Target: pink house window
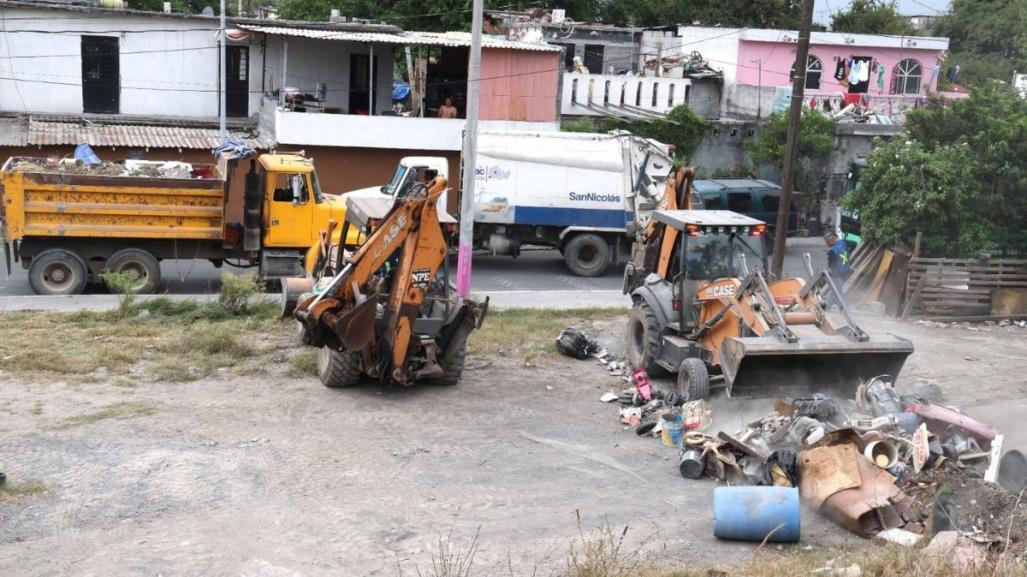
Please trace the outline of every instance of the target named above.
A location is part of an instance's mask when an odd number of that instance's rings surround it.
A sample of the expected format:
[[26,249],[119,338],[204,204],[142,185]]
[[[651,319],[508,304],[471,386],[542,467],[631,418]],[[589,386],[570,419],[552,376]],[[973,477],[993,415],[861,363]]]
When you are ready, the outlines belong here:
[[896,83],[896,93],[901,94],[918,94],[920,90],[923,73],[920,63],[912,59],[903,59],[898,65]]
[[821,60],[815,56],[809,55],[807,59],[807,63],[805,79],[805,89],[816,90],[820,88],[821,78],[823,70],[823,66]]

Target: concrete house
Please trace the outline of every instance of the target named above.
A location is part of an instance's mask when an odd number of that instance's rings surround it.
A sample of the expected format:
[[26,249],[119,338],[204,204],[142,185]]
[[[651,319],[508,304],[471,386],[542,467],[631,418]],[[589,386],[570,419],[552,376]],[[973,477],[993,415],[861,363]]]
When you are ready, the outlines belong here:
[[[259,149],[303,150],[314,158],[326,192],[340,192],[386,182],[399,158],[410,155],[443,155],[450,159],[451,174],[458,174],[467,90],[468,34],[408,32],[391,25],[344,22],[289,22],[277,20],[231,19],[226,33],[227,66],[220,71],[217,18],[201,15],[168,14],[57,4],[0,0],[0,14],[6,29],[0,37],[0,155],[68,155],[76,144],[87,142],[105,159],[140,158],[197,162],[210,160],[210,150],[218,144],[219,75],[224,74],[229,135]],[[481,106],[482,130],[558,130],[559,47],[488,37],[483,41]],[[413,94],[404,98],[405,109],[394,109],[393,82],[397,60],[405,58],[414,72]],[[436,118],[438,108],[449,97],[458,109],[458,118]]]

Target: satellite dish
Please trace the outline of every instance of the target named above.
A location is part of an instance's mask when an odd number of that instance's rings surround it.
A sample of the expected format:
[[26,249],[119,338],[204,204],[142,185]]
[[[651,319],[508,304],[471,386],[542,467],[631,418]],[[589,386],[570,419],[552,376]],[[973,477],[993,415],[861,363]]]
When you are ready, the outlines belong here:
[[213,9],[211,6],[207,6],[202,9],[202,14],[206,16],[214,16],[215,14]]

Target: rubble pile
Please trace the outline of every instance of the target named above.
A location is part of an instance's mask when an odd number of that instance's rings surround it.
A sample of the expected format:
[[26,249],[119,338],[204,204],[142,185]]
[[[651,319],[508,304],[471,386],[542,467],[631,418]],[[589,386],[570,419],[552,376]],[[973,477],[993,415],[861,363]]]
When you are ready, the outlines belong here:
[[[913,546],[928,536],[954,530],[964,543],[1022,556],[1027,552],[1027,506],[1012,489],[1024,487],[1024,476],[1014,479],[1008,489],[996,484],[1003,437],[992,427],[943,404],[938,386],[919,382],[901,396],[889,375],[878,376],[863,383],[853,399],[816,394],[808,398],[774,400],[774,410],[736,431],[719,430],[712,406],[703,400],[683,403],[678,393],[658,390],[643,371],[634,371],[629,378],[634,387],[602,396],[603,401],[620,403],[619,420],[638,434],[654,436],[679,450],[678,466],[684,478],[712,477],[730,486],[795,488],[802,502],[856,535]],[[748,525],[761,524],[755,507]]]
[[115,162],[107,161],[88,163],[76,158],[52,158],[19,158],[12,162],[8,169],[12,172],[49,173],[97,176],[116,176],[183,179],[205,177],[194,169],[193,164],[177,161],[160,161],[128,160]]

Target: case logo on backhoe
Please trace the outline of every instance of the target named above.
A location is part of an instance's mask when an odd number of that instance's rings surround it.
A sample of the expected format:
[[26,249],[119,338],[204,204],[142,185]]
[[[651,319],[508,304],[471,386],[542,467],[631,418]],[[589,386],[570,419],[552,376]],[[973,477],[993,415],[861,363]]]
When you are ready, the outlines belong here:
[[733,296],[735,292],[735,288],[734,284],[721,284],[708,287],[704,290],[704,297],[711,298],[716,298]]
[[373,255],[376,258],[388,249],[393,240],[398,236],[407,223],[407,218],[406,214],[400,213],[397,223],[393,224],[385,233],[381,245],[374,250]]

